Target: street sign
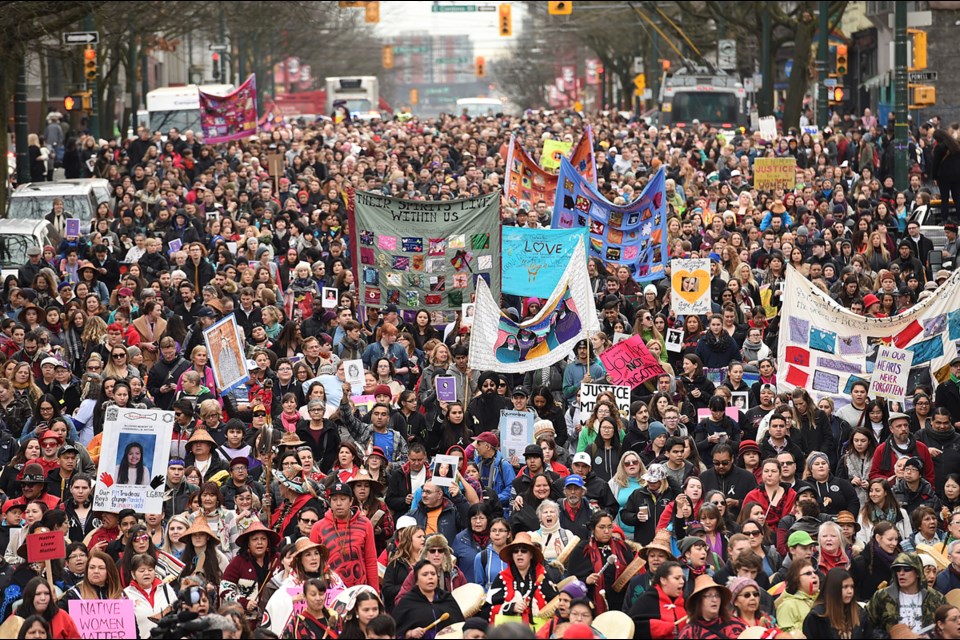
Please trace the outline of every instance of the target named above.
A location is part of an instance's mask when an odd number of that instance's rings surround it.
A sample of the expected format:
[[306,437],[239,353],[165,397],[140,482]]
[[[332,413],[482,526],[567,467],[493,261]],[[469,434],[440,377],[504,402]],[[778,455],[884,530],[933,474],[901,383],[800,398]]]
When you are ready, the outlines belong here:
[[228,50],[228,45],[224,44],[211,44],[208,46],[208,50],[214,52],[223,52]]
[[493,5],[481,5],[477,7],[477,12],[497,12],[497,7]]
[[910,83],[936,82],[938,79],[938,71],[920,71],[918,72],[910,72],[908,78]]
[[824,86],[828,88],[835,88],[838,84],[838,79],[836,78],[828,78],[824,79]]
[[477,12],[479,8],[475,5],[439,5],[435,4],[431,6],[431,12],[452,12],[456,13],[467,12]]
[[66,32],[62,33],[62,43],[65,45],[91,45],[99,43],[99,31],[87,31],[85,32]]
[[465,64],[470,61],[469,57],[462,56],[460,57],[440,57],[435,59],[435,64]]

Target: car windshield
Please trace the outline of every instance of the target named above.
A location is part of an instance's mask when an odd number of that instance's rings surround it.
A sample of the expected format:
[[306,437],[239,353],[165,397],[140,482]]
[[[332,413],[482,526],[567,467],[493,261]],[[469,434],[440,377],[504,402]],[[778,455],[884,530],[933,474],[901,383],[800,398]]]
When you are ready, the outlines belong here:
[[90,194],[60,195],[51,194],[47,195],[28,193],[21,196],[14,195],[10,200],[8,217],[12,219],[27,219],[40,220],[52,211],[54,198],[59,198],[64,201],[65,211],[68,217],[80,219],[85,222],[89,222],[93,218],[95,211],[95,205]]
[[0,266],[5,269],[10,268],[18,268],[28,261],[27,251],[32,246],[37,246],[37,240],[31,236],[27,235],[13,234],[0,235]]
[[197,109],[183,109],[185,110],[155,111],[150,112],[150,128],[154,131],[159,131],[165,136],[171,128],[177,128],[179,131],[192,130],[196,131],[200,129],[200,111]]

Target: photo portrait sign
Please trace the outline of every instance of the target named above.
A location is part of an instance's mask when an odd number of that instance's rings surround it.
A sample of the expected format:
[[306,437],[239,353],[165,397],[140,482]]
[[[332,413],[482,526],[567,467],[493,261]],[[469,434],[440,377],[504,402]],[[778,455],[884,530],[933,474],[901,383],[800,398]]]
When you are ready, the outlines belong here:
[[671,309],[677,316],[698,315],[703,315],[711,312],[711,276],[709,259],[673,259],[671,263]]
[[230,314],[203,331],[205,345],[209,356],[208,360],[214,373],[214,379],[220,396],[226,395],[249,380],[249,374],[244,355],[243,340],[234,314]]
[[448,487],[452,486],[455,480],[460,458],[456,456],[442,455],[436,455],[433,459],[431,480],[437,485],[441,487]]
[[499,259],[501,238],[499,192],[469,199],[446,201],[412,201],[366,192],[356,193],[356,252],[359,264],[359,289],[362,304],[377,307],[393,304],[401,309],[414,310],[424,308],[428,311],[461,311],[463,303],[470,303],[479,279],[483,279],[499,298],[501,282]]
[[531,411],[525,411],[501,410],[499,429],[502,456],[508,460],[515,456],[522,461],[524,448],[528,445],[534,444],[534,424],[535,414]]
[[173,430],[174,412],[151,409],[122,408],[111,406],[105,410],[102,445],[96,479],[97,483],[92,505],[94,510],[118,513],[123,509],[132,509],[140,513],[161,513],[163,508],[164,486]]

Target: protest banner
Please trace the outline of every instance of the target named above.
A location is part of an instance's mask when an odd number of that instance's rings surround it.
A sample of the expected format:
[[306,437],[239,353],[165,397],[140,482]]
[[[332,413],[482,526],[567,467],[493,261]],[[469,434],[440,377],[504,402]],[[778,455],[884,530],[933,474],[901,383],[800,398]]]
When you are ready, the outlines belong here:
[[855,380],[870,381],[879,357],[879,347],[894,347],[912,353],[905,393],[911,396],[919,383],[933,387],[950,379],[950,361],[957,356],[960,337],[960,272],[954,272],[931,297],[892,317],[868,318],[855,314],[844,308],[793,268],[788,268],[783,297],[777,358],[780,363],[777,378],[778,392],[791,392],[795,387],[807,388],[816,400],[830,396],[839,408],[848,404],[850,387]]
[[767,116],[759,118],[759,129],[761,137],[766,141],[773,142],[777,139],[777,131],[776,118],[773,116]]
[[513,227],[503,227],[502,260],[502,293],[529,297],[548,298],[570,264],[578,240],[582,239],[584,244],[589,240],[585,229],[574,229],[568,230]]
[[898,402],[903,402],[907,395],[907,389],[912,361],[914,356],[913,352],[882,345],[878,350],[874,369],[872,373],[869,394],[871,398],[879,397]]
[[549,171],[555,170],[559,168],[561,158],[567,155],[572,148],[572,142],[549,139],[544,141],[540,161],[541,167]]
[[608,392],[613,394],[616,400],[617,406],[622,419],[629,419],[629,413],[631,388],[626,386],[619,386],[595,383],[582,383],[580,390],[580,410],[581,420],[584,421],[591,415],[596,405],[597,396],[604,392]]
[[792,157],[783,157],[781,158],[756,158],[753,165],[754,179],[754,188],[758,191],[772,191],[778,189],[788,190],[796,188],[796,159]]
[[432,475],[431,479],[437,486],[444,487],[449,487],[453,485],[460,462],[460,457],[439,454],[434,457],[432,462],[431,471]]
[[522,460],[525,447],[530,444],[534,444],[534,426],[535,414],[531,411],[524,411],[500,410],[499,434],[502,454],[505,459],[509,460],[515,456]]
[[362,360],[358,359],[356,360],[349,360],[344,362],[344,378],[345,382],[351,385],[351,391],[355,394],[361,393],[363,389],[365,380],[365,372]]
[[140,513],[162,513],[166,472],[171,446],[175,412],[149,409],[121,408],[114,405],[105,408],[103,434],[93,504],[94,510],[118,513],[123,509],[132,509]]
[[671,309],[677,316],[698,315],[703,315],[711,312],[711,276],[709,259],[673,259],[671,263]]
[[518,323],[502,312],[498,301],[481,281],[476,295],[477,308],[469,353],[469,366],[475,370],[493,370],[503,373],[520,373],[550,366],[569,355],[579,340],[587,338],[600,327],[587,271],[584,246],[580,241],[564,275],[554,289],[553,293],[533,319]]
[[470,199],[432,202],[406,200],[363,192],[356,195],[356,218],[357,230],[355,244],[361,275],[358,284],[362,303],[369,306],[397,305],[400,309],[460,312],[463,304],[469,303],[480,279],[500,297],[500,271],[498,258],[501,244],[499,194],[495,193]]
[[205,144],[215,144],[244,139],[256,134],[258,122],[256,77],[254,73],[239,88],[224,97],[199,91],[201,122]]
[[250,379],[244,354],[243,340],[234,314],[230,314],[209,327],[203,331],[203,336],[209,357],[208,361],[213,371],[216,390],[223,397]]
[[65,541],[63,532],[57,530],[40,533],[30,534],[26,536],[27,554],[27,561],[30,563],[42,563],[49,560],[56,560],[65,558]]
[[632,389],[646,381],[663,373],[664,370],[659,360],[649,351],[640,335],[635,335],[627,340],[621,342],[606,350],[600,357],[605,366],[608,379],[616,385],[628,387]]
[[370,412],[376,403],[375,395],[352,395],[351,399],[362,417],[363,416]]
[[[507,152],[506,174],[504,180],[504,196],[512,208],[522,206],[531,211],[535,204],[542,201],[549,207],[553,207],[558,183],[558,176],[541,168],[523,148],[519,140],[512,136]],[[591,128],[587,126],[570,156],[570,163],[589,185],[596,186],[596,169],[593,140]]]
[[110,600],[106,599],[80,600],[73,599],[68,601],[69,615],[74,621],[82,639],[133,638],[138,637],[134,610],[134,601],[127,599]]
[[636,200],[624,205],[614,205],[583,179],[568,161],[563,160],[561,164],[557,194],[553,209],[552,226],[558,229],[580,228],[589,230],[589,255],[611,266],[627,266],[635,281],[644,282],[661,279],[665,271],[664,265],[668,255],[666,224],[667,220],[665,196],[665,173],[662,167],[649,182]]

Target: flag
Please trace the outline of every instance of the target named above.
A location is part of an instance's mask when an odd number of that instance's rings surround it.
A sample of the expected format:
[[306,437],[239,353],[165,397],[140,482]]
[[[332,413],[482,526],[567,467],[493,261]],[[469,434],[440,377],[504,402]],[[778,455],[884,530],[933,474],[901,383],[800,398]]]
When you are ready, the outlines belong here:
[[483,280],[478,282],[476,296],[476,313],[472,330],[469,366],[475,370],[493,370],[503,373],[521,373],[550,366],[568,356],[580,340],[585,339],[600,328],[586,265],[586,253],[583,242],[579,241],[565,272],[539,313],[532,319],[518,323],[502,313],[498,303]]
[[271,132],[275,129],[285,128],[287,124],[285,118],[273,100],[269,98],[264,98],[264,105],[265,112],[258,122],[259,130],[263,132]]

